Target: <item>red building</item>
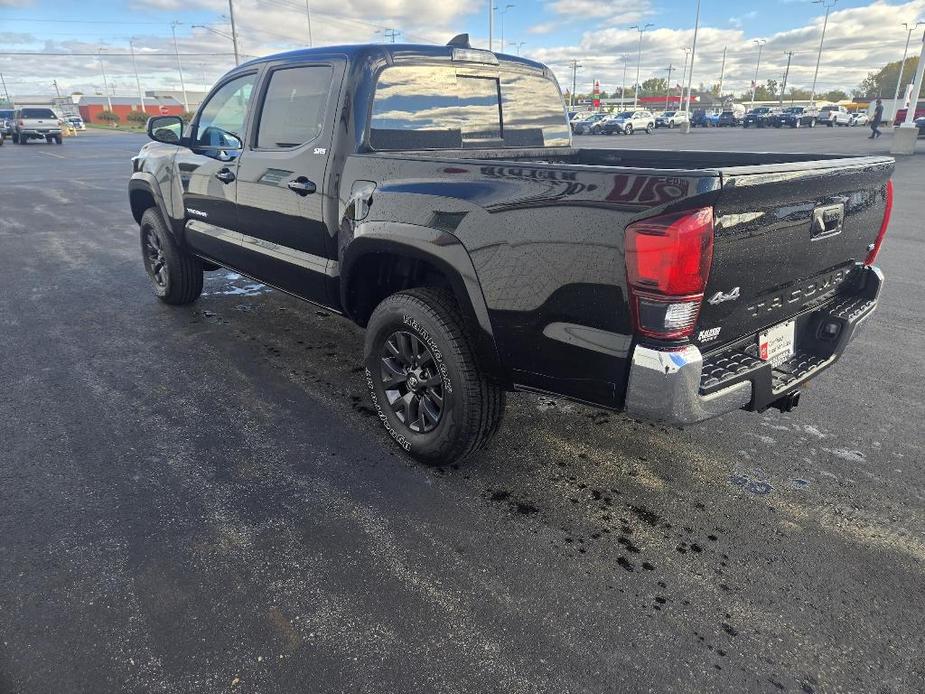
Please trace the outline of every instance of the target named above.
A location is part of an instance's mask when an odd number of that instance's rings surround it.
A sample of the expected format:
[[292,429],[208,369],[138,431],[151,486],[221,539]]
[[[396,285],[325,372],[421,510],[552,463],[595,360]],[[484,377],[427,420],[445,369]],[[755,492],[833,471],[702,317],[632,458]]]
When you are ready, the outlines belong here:
[[[89,96],[79,96],[78,106],[81,118],[88,123],[103,123],[99,119],[99,113],[111,109],[119,118],[121,123],[125,123],[130,113],[140,110],[139,98],[119,97]],[[182,115],[184,111],[183,104],[171,97],[164,97],[154,98],[146,97],[144,101],[145,111],[148,116],[161,115]]]

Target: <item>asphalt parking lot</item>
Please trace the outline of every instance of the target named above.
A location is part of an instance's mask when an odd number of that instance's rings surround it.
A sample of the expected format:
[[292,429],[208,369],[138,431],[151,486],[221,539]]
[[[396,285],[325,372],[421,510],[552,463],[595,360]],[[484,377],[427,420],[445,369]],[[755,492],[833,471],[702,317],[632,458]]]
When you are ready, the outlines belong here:
[[[227,271],[209,273],[201,300],[180,310],[159,304],[147,285],[126,193],[131,158],[145,139],[124,133],[88,131],[57,146],[0,147],[0,514],[0,693],[133,692],[913,692],[925,690],[925,372],[922,281],[925,153],[898,162],[893,222],[879,262],[888,278],[879,312],[838,365],[817,378],[794,413],[735,414],[679,432],[542,396],[512,395],[500,434],[482,457],[446,471],[427,468],[400,456],[373,416],[360,371],[363,333],[345,321]],[[661,131],[649,136],[575,138],[578,146],[886,153],[890,135],[873,142],[859,129]]]

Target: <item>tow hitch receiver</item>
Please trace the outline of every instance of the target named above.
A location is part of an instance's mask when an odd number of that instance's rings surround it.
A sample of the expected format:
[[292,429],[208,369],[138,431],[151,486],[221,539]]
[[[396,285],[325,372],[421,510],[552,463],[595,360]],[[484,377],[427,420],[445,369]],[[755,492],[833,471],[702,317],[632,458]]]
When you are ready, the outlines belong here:
[[798,406],[800,400],[801,392],[802,391],[796,390],[773,402],[771,406],[777,409],[782,413],[786,413],[791,411]]

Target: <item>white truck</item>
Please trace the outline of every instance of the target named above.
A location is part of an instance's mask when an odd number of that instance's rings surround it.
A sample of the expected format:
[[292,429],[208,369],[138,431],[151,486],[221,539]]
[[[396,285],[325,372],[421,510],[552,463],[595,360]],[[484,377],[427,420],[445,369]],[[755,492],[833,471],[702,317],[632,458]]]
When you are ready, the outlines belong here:
[[14,143],[25,145],[31,139],[43,139],[47,142],[61,145],[63,141],[62,132],[62,121],[50,108],[38,107],[23,107],[14,111],[11,127],[11,135]]

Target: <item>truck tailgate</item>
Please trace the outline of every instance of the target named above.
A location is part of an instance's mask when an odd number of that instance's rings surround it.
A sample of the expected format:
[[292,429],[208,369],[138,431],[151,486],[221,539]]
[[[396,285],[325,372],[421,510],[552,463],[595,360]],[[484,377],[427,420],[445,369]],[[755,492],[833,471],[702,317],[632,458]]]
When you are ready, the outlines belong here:
[[768,166],[738,167],[722,170],[722,190],[715,204],[715,236],[713,261],[694,340],[704,352],[773,326],[836,295],[840,286],[852,281],[855,271],[866,257],[879,232],[886,205],[886,186],[894,167],[893,159],[882,157],[825,160]]

